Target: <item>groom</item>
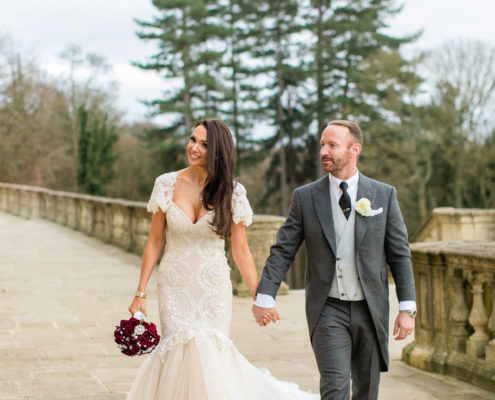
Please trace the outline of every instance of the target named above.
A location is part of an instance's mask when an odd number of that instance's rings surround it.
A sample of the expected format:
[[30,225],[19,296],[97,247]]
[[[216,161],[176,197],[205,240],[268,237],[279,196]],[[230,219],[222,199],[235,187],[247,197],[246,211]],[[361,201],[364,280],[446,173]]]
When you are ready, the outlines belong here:
[[414,281],[406,229],[396,197],[395,188],[362,175],[356,167],[362,148],[363,139],[360,127],[351,121],[340,120],[330,122],[322,134],[320,155],[324,170],[330,174],[294,191],[287,219],[280,229],[263,272],[252,312],[260,325],[276,320],[275,295],[302,242],[306,242],[307,252],[306,275],[306,313],[311,341],[320,374],[321,400],[348,400],[350,396],[350,380],[352,376],[352,400],[377,399],[380,372],[388,370],[388,340],[389,318],[388,265],[395,281],[400,311],[395,321],[394,334],[396,339],[403,339],[413,331],[416,311]]

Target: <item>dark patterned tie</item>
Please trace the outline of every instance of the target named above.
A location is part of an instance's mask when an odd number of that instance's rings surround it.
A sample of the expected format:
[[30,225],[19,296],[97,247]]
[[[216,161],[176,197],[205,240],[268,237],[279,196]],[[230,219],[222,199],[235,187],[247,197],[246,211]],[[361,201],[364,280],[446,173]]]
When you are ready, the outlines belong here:
[[351,211],[351,200],[349,195],[347,191],[348,185],[345,181],[342,181],[339,185],[343,193],[342,194],[339,200],[339,204],[346,218],[347,219],[348,219]]

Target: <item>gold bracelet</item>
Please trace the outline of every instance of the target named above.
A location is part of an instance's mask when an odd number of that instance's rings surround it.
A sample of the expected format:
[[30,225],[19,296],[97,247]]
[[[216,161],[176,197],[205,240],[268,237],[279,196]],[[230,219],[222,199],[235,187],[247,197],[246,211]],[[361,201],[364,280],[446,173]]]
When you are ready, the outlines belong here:
[[135,297],[144,298],[145,300],[147,296],[145,292],[137,291],[135,295]]

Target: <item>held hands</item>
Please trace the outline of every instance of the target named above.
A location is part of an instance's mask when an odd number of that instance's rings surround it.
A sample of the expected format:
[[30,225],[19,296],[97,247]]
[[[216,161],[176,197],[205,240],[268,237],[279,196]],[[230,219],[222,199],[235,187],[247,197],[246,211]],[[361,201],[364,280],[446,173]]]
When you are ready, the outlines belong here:
[[404,339],[413,332],[415,325],[415,319],[409,315],[405,313],[400,313],[400,311],[395,321],[393,333],[394,337],[395,335],[395,340],[402,340]]
[[280,318],[276,308],[264,308],[253,305],[252,309],[253,315],[258,325],[262,326],[266,326],[271,322],[275,323],[278,320],[280,320]]
[[133,316],[136,312],[140,311],[146,316],[147,316],[146,307],[146,299],[141,297],[134,297],[134,298],[131,304],[128,309]]

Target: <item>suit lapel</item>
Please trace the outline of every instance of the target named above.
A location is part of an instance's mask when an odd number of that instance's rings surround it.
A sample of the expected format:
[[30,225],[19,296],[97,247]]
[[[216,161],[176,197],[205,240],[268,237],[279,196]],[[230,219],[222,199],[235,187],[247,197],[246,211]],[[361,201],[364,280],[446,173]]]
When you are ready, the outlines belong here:
[[326,175],[317,182],[317,185],[312,189],[312,194],[316,213],[325,237],[331,248],[334,254],[336,254],[336,246],[335,229],[332,214],[332,209],[330,195],[330,185],[328,175]]
[[[359,178],[357,195],[356,200],[357,201],[363,198],[369,199],[372,205],[375,197],[375,192],[372,187],[370,179],[363,175],[364,174],[359,173]],[[368,226],[368,218],[362,216],[356,212],[355,219],[355,243],[356,249],[360,249],[359,248],[360,243],[363,238]]]

